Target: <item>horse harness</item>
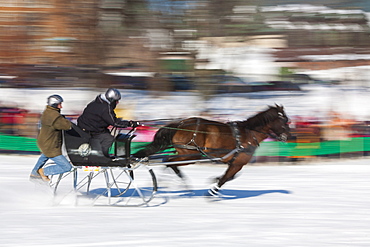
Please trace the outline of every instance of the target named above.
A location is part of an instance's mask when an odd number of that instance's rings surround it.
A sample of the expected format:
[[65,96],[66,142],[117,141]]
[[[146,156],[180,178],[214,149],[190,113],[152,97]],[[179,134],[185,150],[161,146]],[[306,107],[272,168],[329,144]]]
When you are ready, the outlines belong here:
[[227,163],[230,165],[232,165],[232,164],[240,153],[243,152],[250,155],[253,155],[255,151],[259,146],[258,140],[256,138],[253,133],[252,131],[251,133],[252,137],[256,145],[257,146],[253,146],[251,142],[248,141],[249,146],[248,147],[244,147],[241,142],[240,139],[241,138],[240,131],[237,125],[237,122],[230,122],[229,124],[232,130],[236,143],[236,148],[231,152],[235,151],[233,156],[231,160]]
[[[193,135],[190,141],[186,144],[173,144],[174,147],[192,150],[196,150],[211,160],[216,158],[210,155],[210,153],[206,153],[205,150],[214,149],[215,151],[211,153],[223,153],[226,151],[231,151],[223,156],[220,160],[224,160],[232,156],[231,160],[227,162],[231,166],[235,160],[240,153],[245,153],[251,155],[253,155],[255,151],[259,146],[259,142],[253,134],[253,132],[251,132],[252,137],[256,145],[257,146],[253,146],[251,142],[248,141],[249,147],[244,147],[240,140],[241,136],[240,131],[238,127],[237,122],[229,122],[228,124],[231,129],[236,142],[236,146],[233,150],[227,149],[217,149],[204,147],[200,147],[196,142],[195,139],[199,130],[200,123],[200,119],[198,117],[196,124],[196,128],[193,132]],[[184,123],[182,122],[179,126],[180,126]],[[248,131],[248,129],[245,130]]]

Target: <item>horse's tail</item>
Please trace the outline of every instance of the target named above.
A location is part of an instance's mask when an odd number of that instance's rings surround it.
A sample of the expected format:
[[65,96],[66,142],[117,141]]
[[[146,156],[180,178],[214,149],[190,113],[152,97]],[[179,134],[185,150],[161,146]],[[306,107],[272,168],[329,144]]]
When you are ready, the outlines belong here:
[[156,133],[152,142],[134,154],[133,155],[134,157],[141,158],[148,157],[148,156],[171,147],[172,143],[172,139],[177,130],[176,128],[178,127],[179,123],[171,123],[159,129]]

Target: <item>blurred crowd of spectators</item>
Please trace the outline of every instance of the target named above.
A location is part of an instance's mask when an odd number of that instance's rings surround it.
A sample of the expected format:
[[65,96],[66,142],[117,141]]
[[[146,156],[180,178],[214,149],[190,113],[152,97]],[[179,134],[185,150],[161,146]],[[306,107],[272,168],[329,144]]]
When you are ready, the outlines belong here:
[[370,137],[370,122],[366,121],[357,121],[353,119],[348,119],[336,112],[331,111],[327,116],[326,119],[297,117],[293,118],[291,123],[292,133],[295,138],[295,142],[300,143],[310,143],[326,141],[343,140],[348,140],[355,137]]
[[38,126],[39,114],[29,113],[29,111],[27,110],[14,107],[0,107],[0,133],[9,135],[13,135],[31,137],[36,137],[37,135]]
[[[292,118],[290,124],[292,133],[294,137],[292,141],[299,143],[311,143],[336,140],[347,140],[356,137],[370,137],[370,122],[347,119],[335,112],[330,112],[325,119],[297,117],[297,116]],[[39,114],[31,113],[24,109],[8,107],[0,107],[0,133],[14,135],[29,137],[37,137],[38,128]],[[76,116],[68,116],[72,119],[76,118]],[[146,126],[144,129],[148,131]]]

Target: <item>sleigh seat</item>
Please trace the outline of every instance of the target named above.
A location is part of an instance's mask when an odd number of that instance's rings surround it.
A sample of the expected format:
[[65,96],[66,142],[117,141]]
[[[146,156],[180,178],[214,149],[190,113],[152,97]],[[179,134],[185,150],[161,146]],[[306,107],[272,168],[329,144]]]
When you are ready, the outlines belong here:
[[110,158],[103,155],[101,145],[99,140],[92,138],[90,134],[84,131],[76,125],[72,123],[72,127],[69,131],[64,131],[64,140],[67,153],[71,161],[74,166],[103,166],[107,167],[116,166],[126,166],[130,164],[130,151],[131,141],[136,135],[129,136],[124,134],[118,134],[115,139],[113,147],[114,151],[114,157]]

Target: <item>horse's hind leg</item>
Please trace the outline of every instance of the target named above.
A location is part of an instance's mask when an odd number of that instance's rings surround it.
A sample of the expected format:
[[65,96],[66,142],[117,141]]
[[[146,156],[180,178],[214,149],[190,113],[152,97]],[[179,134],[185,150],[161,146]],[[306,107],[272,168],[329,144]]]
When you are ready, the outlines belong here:
[[192,191],[192,190],[188,184],[187,179],[185,175],[183,173],[179,168],[178,166],[174,165],[168,165],[167,167],[171,168],[174,172],[181,180],[183,184],[187,190]]
[[167,167],[171,168],[177,176],[183,180],[184,180],[184,176],[180,169],[179,170],[178,166],[172,165],[168,165]]

